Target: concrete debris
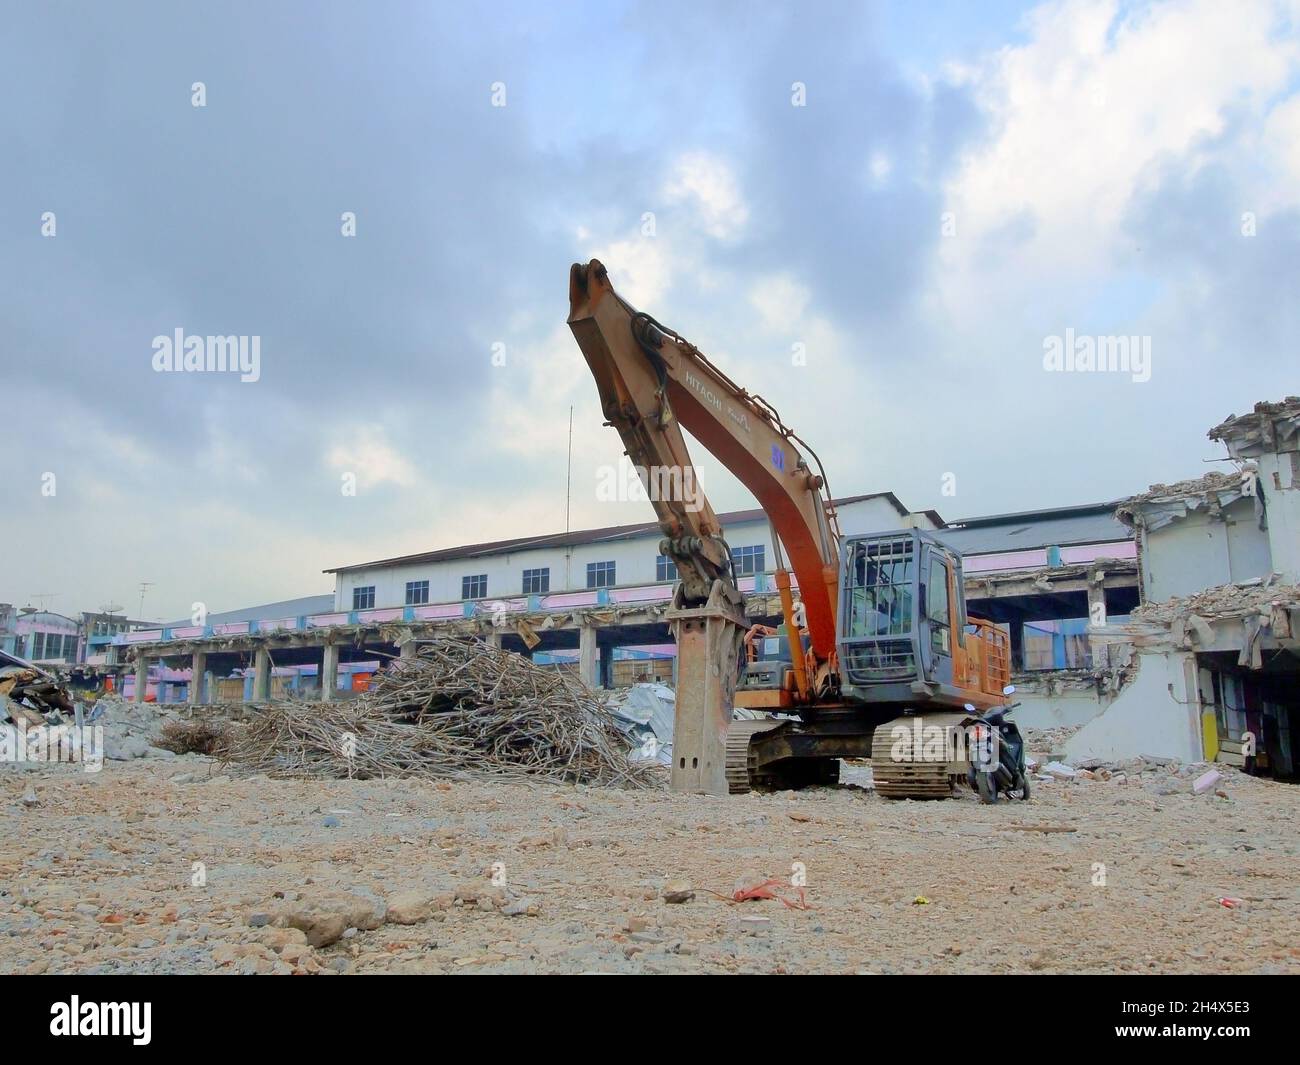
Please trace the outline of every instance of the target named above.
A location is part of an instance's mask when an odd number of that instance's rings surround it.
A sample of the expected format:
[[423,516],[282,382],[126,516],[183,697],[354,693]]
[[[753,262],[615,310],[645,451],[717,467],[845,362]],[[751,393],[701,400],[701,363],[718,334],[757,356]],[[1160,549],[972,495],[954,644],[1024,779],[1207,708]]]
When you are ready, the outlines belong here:
[[1070,780],[1079,775],[1079,771],[1072,767],[1058,761],[1053,761],[1044,766],[1040,772],[1054,779],[1061,780]]
[[114,761],[126,761],[146,757],[173,758],[173,753],[156,746],[166,723],[177,720],[176,711],[162,710],[155,704],[128,701],[117,695],[108,695],[98,699],[87,718],[87,724],[103,726],[104,757]]
[[390,923],[401,925],[412,925],[432,919],[433,911],[430,895],[426,892],[406,891],[391,897],[388,902],[387,919]]
[[1198,478],[1184,480],[1168,484],[1159,483],[1151,485],[1146,492],[1136,494],[1121,501],[1117,509],[1122,512],[1130,509],[1133,504],[1206,495],[1212,493],[1234,490],[1241,487],[1242,479],[1240,473],[1211,471]]
[[1258,472],[1253,463],[1248,463],[1241,471],[1225,472],[1213,471],[1198,478],[1173,483],[1152,485],[1147,492],[1130,497],[1117,504],[1116,518],[1132,528],[1155,530],[1186,517],[1190,512],[1202,510],[1210,514],[1217,514],[1241,497],[1249,496],[1254,501],[1256,520],[1263,522],[1262,495],[1254,488]]
[[1197,778],[1193,784],[1193,790],[1195,794],[1203,794],[1213,789],[1218,782],[1222,779],[1222,774],[1216,770],[1210,770]]
[[662,896],[665,902],[669,904],[683,904],[695,898],[695,893],[689,880],[677,878],[668,880],[663,887]]
[[1232,438],[1239,451],[1261,446],[1276,447],[1285,447],[1300,437],[1300,397],[1290,396],[1279,402],[1261,402],[1256,404],[1251,413],[1239,416],[1231,415],[1208,432],[1208,439],[1220,441]]
[[71,715],[75,712],[73,700],[66,686],[54,673],[0,650],[0,717],[10,719],[14,724],[33,725],[62,723],[62,715]]
[[1275,611],[1300,610],[1300,585],[1278,583],[1274,574],[1266,578],[1213,587],[1189,596],[1173,598],[1165,601],[1145,604],[1135,609],[1131,616],[1134,621],[1172,626],[1181,622],[1184,632],[1190,629],[1195,638],[1205,639],[1209,621],[1228,618],[1242,618],[1253,615],[1268,619],[1271,625]]
[[92,750],[99,759],[129,761],[145,757],[172,759],[176,755],[157,746],[163,726],[178,719],[176,710],[163,710],[155,704],[129,702],[114,694],[101,697],[92,706],[68,697],[68,691],[51,675],[41,671],[4,667],[0,672],[0,725],[7,719],[13,726],[27,730],[43,727],[99,729],[98,735],[82,738],[80,745],[70,745],[71,761],[90,761]]
[[1039,756],[1037,761],[1040,765],[1053,760],[1059,760],[1059,754],[1064,751],[1068,740],[1078,731],[1078,726],[1059,726],[1048,728],[1040,728],[1028,726],[1022,730],[1028,751]]

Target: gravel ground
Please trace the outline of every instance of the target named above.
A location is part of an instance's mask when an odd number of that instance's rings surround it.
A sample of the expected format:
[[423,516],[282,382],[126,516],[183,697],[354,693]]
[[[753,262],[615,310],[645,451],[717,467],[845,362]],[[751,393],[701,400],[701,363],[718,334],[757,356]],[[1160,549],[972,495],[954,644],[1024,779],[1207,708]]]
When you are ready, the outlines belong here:
[[[942,802],[888,802],[857,786],[725,799],[492,783],[447,785],[391,781],[293,781],[226,777],[205,758],[108,762],[99,774],[64,766],[0,770],[0,801],[7,826],[0,844],[0,972],[64,973],[149,972],[306,973],[437,972],[1300,972],[1300,837],[1294,828],[1300,788],[1227,772],[1222,796],[1191,794],[1190,772],[1156,768],[1116,781],[1039,783],[1031,802],[983,806],[970,797]],[[730,902],[737,882],[790,878],[797,862],[806,870],[805,910],[777,900]],[[695,897],[673,905],[662,898],[666,880],[688,880]]]

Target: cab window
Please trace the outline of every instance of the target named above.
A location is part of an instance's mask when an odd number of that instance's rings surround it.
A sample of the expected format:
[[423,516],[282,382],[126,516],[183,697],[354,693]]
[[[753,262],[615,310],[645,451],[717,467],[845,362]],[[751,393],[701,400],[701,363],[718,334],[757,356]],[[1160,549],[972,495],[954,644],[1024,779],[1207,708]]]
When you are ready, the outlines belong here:
[[948,573],[948,566],[941,558],[931,556],[927,585],[926,611],[930,629],[932,646],[935,651],[945,654],[951,654],[951,638],[949,612]]

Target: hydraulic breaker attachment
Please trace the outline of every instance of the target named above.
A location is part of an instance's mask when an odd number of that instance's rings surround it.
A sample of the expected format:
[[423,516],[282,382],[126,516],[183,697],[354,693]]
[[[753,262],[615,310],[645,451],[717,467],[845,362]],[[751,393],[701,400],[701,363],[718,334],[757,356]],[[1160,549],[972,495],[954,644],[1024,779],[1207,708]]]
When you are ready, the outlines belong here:
[[715,580],[707,602],[702,606],[682,606],[682,584],[675,591],[672,608],[664,614],[678,646],[678,671],[670,791],[725,796],[729,790],[726,772],[727,742],[743,641],[748,625],[745,616],[743,594],[723,580]]

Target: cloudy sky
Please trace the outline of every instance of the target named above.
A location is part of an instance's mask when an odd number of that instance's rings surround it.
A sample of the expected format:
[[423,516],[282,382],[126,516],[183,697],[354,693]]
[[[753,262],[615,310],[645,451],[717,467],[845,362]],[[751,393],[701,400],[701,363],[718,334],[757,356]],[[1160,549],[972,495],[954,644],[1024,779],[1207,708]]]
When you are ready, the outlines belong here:
[[[333,589],[325,567],[467,542],[564,528],[568,414],[573,407],[573,527],[650,519],[649,504],[599,500],[600,471],[622,452],[565,322],[569,263],[601,257],[624,295],[695,342],[742,384],[770,398],[824,459],[837,495],[893,489],[911,509],[937,508],[947,518],[1099,501],[1215,468],[1205,430],[1229,414],[1300,390],[1300,5],[1295,2],[763,4],[666,0],[561,4],[31,3],[0,1],[0,377],[4,397],[0,601],[45,601],[65,614],[114,602],[136,613],[139,581],[151,581],[145,614],[176,618],[200,600],[213,612]],[[260,337],[260,377],[155,372],[153,339],[175,332]],[[1045,343],[1069,335],[1149,337],[1150,376],[1045,370]],[[742,487],[701,454],[701,476],[718,510],[752,505]]]

